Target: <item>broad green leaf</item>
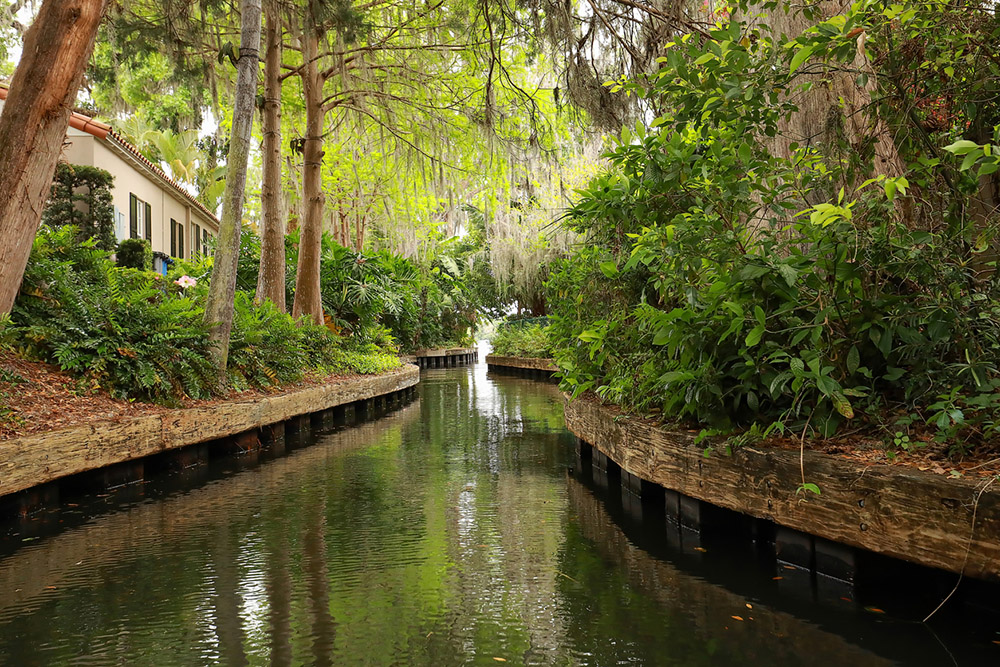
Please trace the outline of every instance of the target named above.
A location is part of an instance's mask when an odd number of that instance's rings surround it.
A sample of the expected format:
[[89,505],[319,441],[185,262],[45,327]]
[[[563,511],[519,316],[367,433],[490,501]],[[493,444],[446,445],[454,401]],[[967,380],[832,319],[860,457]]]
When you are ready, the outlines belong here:
[[884,190],[887,198],[890,202],[894,200],[897,189],[897,186],[895,182],[891,180],[886,180],[884,184]]
[[971,168],[982,155],[982,149],[977,148],[966,155],[960,167],[960,171],[965,171]]
[[765,329],[763,325],[758,325],[748,333],[745,343],[748,348],[752,348],[758,344],[762,338],[763,334],[765,333]]
[[782,263],[777,265],[778,272],[786,282],[789,287],[795,286],[794,285],[798,276],[798,271],[793,267],[787,264]]
[[847,369],[849,374],[854,374],[857,370],[860,364],[860,355],[856,346],[852,346],[848,354],[846,364],[847,362]]
[[945,147],[945,150],[957,155],[964,155],[979,147],[979,145],[975,142],[967,140],[959,140]]
[[797,50],[791,60],[789,73],[792,74],[800,67],[805,60],[809,58],[816,49],[816,45],[808,45]]
[[832,398],[833,394],[840,391],[840,386],[836,381],[829,377],[824,375],[817,378],[816,385],[822,394]]
[[854,413],[852,405],[843,393],[839,391],[834,391],[831,396],[831,399],[835,409],[846,418],[850,419],[854,417]]

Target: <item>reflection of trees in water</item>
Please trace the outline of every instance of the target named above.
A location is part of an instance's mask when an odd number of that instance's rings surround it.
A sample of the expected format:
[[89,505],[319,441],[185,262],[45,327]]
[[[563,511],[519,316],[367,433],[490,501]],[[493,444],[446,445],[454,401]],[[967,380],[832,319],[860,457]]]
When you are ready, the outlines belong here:
[[213,599],[215,625],[221,656],[221,662],[228,665],[244,665],[247,661],[244,646],[243,622],[241,615],[242,599],[240,595],[235,553],[231,543],[233,537],[226,524],[220,524],[216,530],[211,551],[213,563],[214,594]]
[[[568,435],[548,416],[561,397],[552,385],[511,378],[493,382],[457,371],[421,387],[422,400],[382,420],[323,436],[316,445],[196,489],[100,517],[0,561],[0,653],[37,662],[37,654],[14,637],[34,629],[38,647],[76,636],[76,644],[60,647],[65,658],[99,652],[109,661],[134,662],[142,655],[163,655],[165,663],[198,664],[204,662],[294,664],[448,664],[497,655],[511,662],[564,663],[570,646],[559,558],[566,550],[566,489],[562,468],[570,452]],[[127,643],[98,639],[96,628],[125,627],[131,635]],[[129,582],[142,581],[150,572],[156,575],[140,595],[129,595]],[[79,608],[100,610],[96,621],[80,619]]]
[[270,637],[270,663],[277,667],[285,667],[292,664],[292,628],[291,624],[292,580],[290,567],[288,531],[286,521],[279,521],[269,533],[269,539],[265,546],[266,570],[266,587],[268,618],[268,633]]
[[308,521],[303,544],[303,568],[306,585],[309,610],[311,617],[312,653],[312,664],[322,666],[331,665],[335,638],[335,626],[330,611],[330,588],[327,563],[325,501],[322,494],[318,494],[307,510]]
[[[85,524],[30,544],[0,562],[0,654],[15,664],[36,664],[40,647],[53,646],[46,654],[46,663],[59,663],[60,650],[67,658],[95,655],[112,662],[132,662],[140,656],[162,655],[165,663],[196,664],[217,660],[241,662],[240,654],[266,653],[274,640],[273,664],[290,663],[292,641],[309,635],[309,625],[292,602],[292,576],[305,533],[303,511],[321,497],[325,482],[319,475],[328,459],[395,434],[397,441],[404,424],[419,417],[419,406],[412,404],[384,419],[326,436],[326,442],[189,491],[99,516]],[[99,631],[108,628],[127,628],[127,642]],[[299,654],[293,662],[312,661]],[[262,630],[250,636],[248,625]]]
[[[560,565],[568,575],[588,585],[583,590],[571,582],[561,582],[569,605],[565,612],[571,623],[572,643],[580,650],[591,650],[601,664],[607,647],[594,642],[593,621],[607,623],[609,632],[617,631],[621,647],[631,647],[635,658],[656,661],[656,656],[670,655],[682,664],[800,665],[810,656],[824,656],[829,664],[848,664],[858,667],[888,665],[888,661],[792,615],[755,604],[749,610],[745,597],[681,571],[669,562],[654,557],[632,543],[608,513],[604,503],[574,478],[568,481],[568,501],[574,519],[572,532],[578,531],[580,539],[567,538],[568,549],[561,554]],[[622,604],[621,594],[629,590],[628,604]],[[622,658],[619,653],[606,658]]]
[[[451,373],[444,377],[433,374],[423,380],[421,386],[421,403],[422,419],[418,423],[428,444],[445,447],[451,457],[464,456],[469,462],[481,464],[495,475],[504,467],[520,467],[519,448],[503,448],[502,443],[515,436],[535,435],[548,432],[566,435],[564,430],[562,397],[555,385],[512,377],[501,376],[487,379],[485,365],[480,364],[464,372]],[[557,445],[543,464],[562,460],[563,451]],[[443,465],[450,463],[447,458],[439,461]]]

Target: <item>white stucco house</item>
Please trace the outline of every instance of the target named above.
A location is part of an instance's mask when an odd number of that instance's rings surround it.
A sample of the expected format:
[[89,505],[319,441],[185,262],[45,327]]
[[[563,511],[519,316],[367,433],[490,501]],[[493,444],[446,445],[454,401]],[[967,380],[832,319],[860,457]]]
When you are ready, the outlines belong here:
[[[164,271],[163,257],[188,258],[205,251],[208,240],[218,234],[219,223],[216,216],[109,126],[80,113],[73,112],[63,147],[62,160],[70,164],[92,166],[107,170],[114,178],[112,193],[115,215],[115,234],[119,241],[129,238],[146,238],[157,258],[155,268]],[[7,87],[0,83],[0,113],[8,92]]]

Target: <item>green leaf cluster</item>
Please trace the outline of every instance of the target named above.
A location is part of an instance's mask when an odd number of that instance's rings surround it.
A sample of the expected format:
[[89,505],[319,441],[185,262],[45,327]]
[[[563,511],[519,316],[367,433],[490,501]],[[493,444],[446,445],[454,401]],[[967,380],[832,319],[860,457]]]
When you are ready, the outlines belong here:
[[933,193],[930,198],[950,223],[921,228],[900,213],[899,197],[907,196],[912,183],[945,182],[946,166],[914,160],[913,176],[865,178],[864,165],[837,145],[790,146],[788,157],[775,156],[769,148],[786,115],[793,112],[794,71],[810,66],[813,53],[836,60],[845,49],[839,42],[820,49],[821,40],[852,26],[820,24],[814,41],[803,40],[797,49],[773,40],[763,28],[734,21],[711,32],[711,40],[679,39],[669,50],[655,83],[617,85],[666,109],[649,127],[625,132],[607,155],[612,167],[592,181],[569,212],[567,223],[587,239],[572,257],[555,266],[547,285],[551,340],[563,375],[562,388],[577,394],[587,390],[628,407],[725,432],[766,424],[831,435],[844,425],[872,429],[904,418],[924,424],[958,447],[992,438],[1000,411],[1000,284],[990,258],[978,256],[961,189]]
[[[392,348],[386,349],[376,342],[342,338],[325,327],[298,322],[269,303],[254,305],[251,292],[237,290],[226,383],[220,382],[211,359],[212,348],[203,318],[209,261],[183,262],[167,277],[145,270],[116,266],[92,239],[78,244],[74,225],[57,228],[42,227],[36,237],[20,294],[2,335],[3,341],[27,356],[55,364],[79,378],[82,390],[104,389],[116,397],[147,400],[170,404],[185,398],[207,398],[233,388],[266,387],[298,381],[308,372],[373,373],[399,365]],[[198,279],[198,284],[185,290],[172,281],[186,271]]]
[[532,358],[552,358],[552,346],[546,328],[546,324],[536,320],[524,321],[515,320],[499,324],[495,334],[491,341],[493,354],[505,356]]

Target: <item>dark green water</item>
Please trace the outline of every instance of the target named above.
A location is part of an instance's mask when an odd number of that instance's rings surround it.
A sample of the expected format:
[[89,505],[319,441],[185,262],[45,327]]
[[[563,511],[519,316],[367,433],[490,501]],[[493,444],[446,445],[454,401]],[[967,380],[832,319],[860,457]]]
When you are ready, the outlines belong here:
[[980,626],[974,633],[955,619],[936,631],[889,614],[877,615],[853,604],[817,601],[815,592],[772,580],[774,562],[758,562],[735,547],[707,546],[675,554],[660,522],[622,501],[620,492],[601,493],[566,470],[573,464],[573,439],[563,428],[561,399],[553,385],[507,377],[488,377],[483,366],[424,372],[419,400],[377,421],[316,436],[314,444],[256,465],[233,458],[61,509],[25,522],[0,526],[0,663],[11,665],[200,665],[204,664],[429,665],[495,664],[594,665],[777,665],[1000,664],[1000,650]]

